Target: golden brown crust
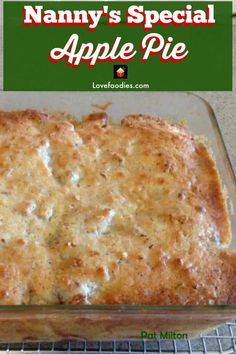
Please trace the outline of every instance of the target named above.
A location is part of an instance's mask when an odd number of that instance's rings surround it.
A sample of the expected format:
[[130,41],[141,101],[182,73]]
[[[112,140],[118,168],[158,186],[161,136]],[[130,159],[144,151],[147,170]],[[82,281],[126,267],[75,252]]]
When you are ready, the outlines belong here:
[[81,304],[85,303],[102,304],[124,303],[143,304],[223,304],[236,302],[235,280],[236,276],[236,254],[221,247],[229,245],[231,237],[230,226],[224,193],[216,166],[207,146],[181,126],[147,116],[135,115],[126,117],[120,126],[109,124],[106,113],[92,114],[80,122],[65,114],[48,114],[30,110],[18,112],[0,112],[0,246],[0,304],[42,304],[62,303]]

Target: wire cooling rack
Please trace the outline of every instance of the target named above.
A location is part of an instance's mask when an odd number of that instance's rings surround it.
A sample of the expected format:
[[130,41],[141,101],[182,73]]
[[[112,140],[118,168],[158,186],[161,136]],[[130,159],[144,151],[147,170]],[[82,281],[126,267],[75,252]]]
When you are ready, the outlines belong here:
[[58,354],[69,353],[88,353],[92,354],[103,353],[124,354],[157,353],[174,354],[178,353],[185,354],[236,353],[236,320],[233,322],[229,322],[225,325],[199,337],[194,339],[177,341],[173,340],[145,341],[109,341],[102,342],[76,341],[53,343],[26,343],[0,344],[0,353],[25,353],[29,354],[44,353]]

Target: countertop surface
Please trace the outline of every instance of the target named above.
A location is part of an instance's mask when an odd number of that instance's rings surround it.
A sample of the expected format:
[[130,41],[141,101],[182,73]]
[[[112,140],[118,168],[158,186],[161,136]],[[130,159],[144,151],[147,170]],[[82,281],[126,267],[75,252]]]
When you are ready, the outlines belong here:
[[[234,89],[233,93],[225,92],[194,92],[209,102],[213,109],[216,115],[223,137],[230,159],[235,173],[236,175],[236,92],[235,85],[236,81],[234,78]],[[236,66],[234,62],[234,72],[236,72]]]
[[236,175],[236,18],[234,18],[233,35],[233,92],[194,92],[209,102],[213,109],[216,115],[229,155],[235,173]]
[[234,18],[233,35],[233,92],[194,92],[209,102],[213,109],[215,113],[229,154],[229,156],[235,172],[236,174],[236,18]]

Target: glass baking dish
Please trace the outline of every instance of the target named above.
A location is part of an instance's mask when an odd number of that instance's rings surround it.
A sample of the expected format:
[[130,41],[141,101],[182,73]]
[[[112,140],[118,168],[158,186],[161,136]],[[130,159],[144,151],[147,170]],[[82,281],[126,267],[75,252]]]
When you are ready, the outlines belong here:
[[[52,341],[66,339],[108,340],[113,339],[141,339],[141,331],[160,333],[167,332],[184,333],[190,337],[216,326],[236,316],[236,303],[235,305],[177,306],[111,305],[92,305],[0,306],[0,341],[5,342],[34,341]],[[209,104],[200,98],[190,93],[157,93],[131,92],[127,93],[113,92],[98,92],[94,93],[88,92],[29,92],[0,92],[0,110],[11,110],[33,108],[43,110],[64,111],[79,117],[98,109],[93,105],[111,102],[107,110],[113,121],[118,123],[123,116],[132,113],[143,113],[170,119],[174,121],[186,120],[189,130],[196,135],[203,135],[207,138],[213,152],[224,185],[229,195],[228,202],[232,227],[233,239],[231,248],[236,250],[236,220],[234,212],[236,205],[236,181],[214,113]]]

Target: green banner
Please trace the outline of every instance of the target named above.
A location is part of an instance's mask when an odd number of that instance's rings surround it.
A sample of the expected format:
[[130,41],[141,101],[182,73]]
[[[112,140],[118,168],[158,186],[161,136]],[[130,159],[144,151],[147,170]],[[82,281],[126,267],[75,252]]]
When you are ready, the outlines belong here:
[[82,90],[86,91],[99,90],[148,90],[152,91],[191,90],[225,90],[232,91],[232,2],[183,2],[177,1],[153,2],[101,1],[97,2],[63,1],[38,2],[34,1],[4,1],[4,90],[27,90],[31,91],[50,90]]

